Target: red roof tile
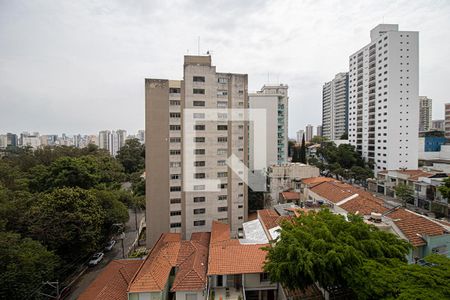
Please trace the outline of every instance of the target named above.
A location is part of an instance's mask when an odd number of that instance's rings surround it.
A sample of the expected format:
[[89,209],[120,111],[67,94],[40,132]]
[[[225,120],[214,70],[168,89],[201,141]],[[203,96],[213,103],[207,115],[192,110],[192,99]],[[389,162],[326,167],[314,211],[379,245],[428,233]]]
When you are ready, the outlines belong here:
[[213,221],[211,232],[211,238],[208,263],[208,275],[246,274],[253,273],[259,273],[263,272],[263,267],[267,252],[261,249],[263,247],[268,246],[268,244],[240,244],[239,240],[233,239],[215,239],[213,242],[213,237],[216,236],[224,237],[224,225],[227,227],[229,233],[229,227],[228,225]]
[[282,194],[282,198],[287,201],[292,201],[299,200],[300,198],[300,193],[298,192],[286,191],[281,193]]
[[313,177],[309,178],[306,178],[302,179],[302,182],[307,185],[318,184],[316,183],[328,182],[335,181],[337,180],[332,178],[326,177]]
[[262,209],[264,210],[259,210],[257,211],[258,215],[258,218],[266,229],[267,230],[271,229],[280,225],[283,220],[286,220],[290,218],[287,216],[280,216],[275,210],[271,209]]
[[357,197],[347,201],[339,206],[348,212],[353,214],[364,215],[370,215],[372,212],[381,213],[388,211],[388,208],[385,207],[383,201],[374,197],[357,196]]
[[105,268],[78,298],[80,300],[127,300],[127,288],[133,276],[136,272],[143,262],[143,260],[133,259],[127,259],[123,260],[112,260]]
[[400,208],[387,214],[386,216],[392,219],[395,224],[402,232],[414,247],[425,245],[425,241],[418,235],[424,235],[435,236],[444,234],[445,230],[442,226],[424,217],[403,208]]

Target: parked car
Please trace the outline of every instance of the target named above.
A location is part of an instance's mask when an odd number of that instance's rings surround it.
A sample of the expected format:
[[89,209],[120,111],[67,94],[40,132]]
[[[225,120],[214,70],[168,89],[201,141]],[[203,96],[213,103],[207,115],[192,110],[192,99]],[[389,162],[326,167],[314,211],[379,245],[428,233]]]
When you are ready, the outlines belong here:
[[116,241],[114,240],[112,240],[108,242],[104,249],[106,251],[111,251],[114,246],[116,243]]
[[103,258],[104,257],[104,253],[102,252],[97,252],[99,253],[95,253],[92,257],[88,264],[90,266],[94,266],[98,264]]

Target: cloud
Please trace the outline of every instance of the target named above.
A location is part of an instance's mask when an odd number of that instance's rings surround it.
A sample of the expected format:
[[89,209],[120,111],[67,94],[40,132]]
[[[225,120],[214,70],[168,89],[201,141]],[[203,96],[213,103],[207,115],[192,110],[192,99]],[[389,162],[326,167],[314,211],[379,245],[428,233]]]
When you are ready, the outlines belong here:
[[449,55],[450,51],[450,3],[446,1],[269,1],[189,1],[185,0],[167,1],[44,1],[0,1],[0,132],[29,130],[50,133],[93,133],[106,128],[125,128],[132,132],[144,127],[144,77],[181,79],[183,54],[197,54],[197,37],[201,36],[201,53],[211,50],[218,71],[248,73],[251,90],[259,89],[267,80],[286,83],[290,88],[290,136],[309,123],[316,125],[321,122],[321,91],[323,83],[332,79],[336,73],[348,70],[348,56],[368,43],[370,29],[382,22],[400,24],[400,30],[420,30],[420,93],[434,99],[434,118],[443,118],[443,103],[449,100],[445,80],[450,77]]

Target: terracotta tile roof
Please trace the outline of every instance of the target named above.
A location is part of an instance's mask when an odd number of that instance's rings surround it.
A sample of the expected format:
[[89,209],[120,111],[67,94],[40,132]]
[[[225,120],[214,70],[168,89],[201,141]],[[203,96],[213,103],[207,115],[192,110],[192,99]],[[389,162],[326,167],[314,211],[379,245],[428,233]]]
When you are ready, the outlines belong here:
[[355,191],[353,187],[347,184],[340,182],[325,182],[319,183],[308,188],[313,192],[327,200],[336,203],[345,199],[355,194]]
[[127,259],[123,260],[112,260],[88,287],[78,298],[81,300],[127,300],[127,288],[129,283],[136,272],[143,262],[143,260],[133,259]]
[[416,247],[421,246],[426,244],[425,241],[418,235],[424,235],[435,236],[444,234],[445,230],[443,227],[436,223],[423,216],[417,214],[403,208],[400,208],[387,214],[386,216],[392,219],[395,224],[402,232],[408,239],[412,245]]
[[172,287],[171,291],[195,291],[202,290],[206,287],[207,277],[206,275],[208,258],[210,233],[193,233],[190,241],[183,241],[180,251],[178,263],[177,261],[178,268]]
[[[434,175],[433,173],[428,172],[418,169],[414,170],[388,170],[397,172],[401,174],[408,175],[409,177],[408,179],[410,180],[417,181],[419,177],[428,177]],[[386,172],[387,173],[382,173],[384,174],[388,173]]]
[[128,290],[130,292],[143,292],[160,291],[164,290],[169,275],[171,270],[176,264],[178,258],[178,254],[181,246],[181,235],[177,233],[164,233],[152,249],[139,270],[133,279]]
[[325,182],[337,181],[335,179],[327,177],[312,177],[310,178],[306,178],[301,180],[304,184],[309,185]]
[[212,225],[208,264],[208,275],[246,274],[253,273],[259,273],[263,272],[263,267],[267,252],[260,248],[270,245],[268,244],[240,244],[239,240],[235,239],[216,239],[213,241],[214,236],[224,237],[223,231],[226,226],[229,233],[229,225],[213,221]]
[[286,191],[281,193],[284,200],[291,201],[299,200],[300,198],[300,193],[296,192],[288,191]]
[[372,212],[381,213],[388,211],[388,208],[385,207],[383,201],[379,199],[374,197],[369,197],[359,196],[352,199],[338,206],[349,212],[353,214],[363,215],[370,215]]
[[193,233],[190,241],[182,241],[179,233],[164,233],[159,239],[136,274],[128,288],[128,292],[152,292],[164,290],[168,281],[170,273],[173,267],[177,267],[174,280],[172,287],[172,291],[193,291],[204,290],[206,283],[206,276],[208,256],[208,249],[210,237],[210,233]]
[[264,210],[259,210],[257,211],[258,215],[258,218],[266,229],[267,230],[271,229],[280,225],[283,220],[286,220],[290,218],[287,216],[280,216],[275,210],[271,209],[262,209]]

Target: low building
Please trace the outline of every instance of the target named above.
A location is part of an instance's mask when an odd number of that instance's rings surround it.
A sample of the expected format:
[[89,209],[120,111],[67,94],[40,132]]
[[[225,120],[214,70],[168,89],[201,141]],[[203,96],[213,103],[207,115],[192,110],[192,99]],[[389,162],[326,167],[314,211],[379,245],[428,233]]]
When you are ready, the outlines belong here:
[[409,204],[425,209],[439,215],[445,216],[449,216],[449,206],[448,199],[443,198],[439,191],[438,187],[443,184],[443,180],[448,177],[447,173],[435,171],[426,171],[418,169],[419,170],[391,170],[378,172],[377,178],[368,180],[368,187],[370,191],[377,192],[392,197],[396,198],[395,187],[401,184],[405,184],[411,187],[414,191],[414,202]]
[[417,259],[433,253],[445,255],[450,258],[450,228],[450,224],[418,214],[407,209],[399,207],[395,207],[379,198],[367,191],[338,181],[333,182],[327,181],[308,187],[305,192],[310,201],[327,203],[334,212],[345,216],[349,213],[362,216],[366,222],[374,225],[382,230],[390,232],[411,243],[413,247],[408,257],[409,262],[412,263]]
[[319,176],[320,171],[317,167],[309,165],[298,163],[288,163],[290,164],[275,165],[270,167],[268,172],[270,199],[272,204],[280,203],[280,193],[285,191],[289,191],[300,192],[301,184],[301,180],[307,178],[315,177]]

